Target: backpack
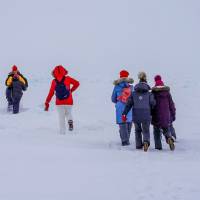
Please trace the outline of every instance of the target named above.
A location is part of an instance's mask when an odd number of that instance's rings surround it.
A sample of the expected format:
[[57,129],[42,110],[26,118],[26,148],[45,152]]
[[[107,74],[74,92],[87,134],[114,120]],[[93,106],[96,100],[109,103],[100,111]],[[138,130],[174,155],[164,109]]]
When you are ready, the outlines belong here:
[[56,81],[55,94],[58,99],[61,100],[67,99],[70,95],[70,91],[66,86],[64,83],[65,79],[65,76],[61,81],[60,83],[56,78],[55,81]]
[[118,100],[124,103],[127,103],[128,99],[131,95],[131,87],[125,87],[127,88],[123,88],[123,89],[120,96],[117,98]]

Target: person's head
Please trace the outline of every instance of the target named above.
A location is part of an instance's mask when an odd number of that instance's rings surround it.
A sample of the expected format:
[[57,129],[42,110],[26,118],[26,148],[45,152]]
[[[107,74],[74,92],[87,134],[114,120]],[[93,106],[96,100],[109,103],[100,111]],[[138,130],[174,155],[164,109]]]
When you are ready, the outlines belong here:
[[164,82],[162,81],[162,77],[160,75],[156,75],[154,78],[155,82],[155,86],[164,86]]
[[63,77],[67,75],[68,73],[68,71],[61,65],[57,65],[59,66],[56,66],[52,72],[53,77],[57,79],[59,81],[61,81]]
[[13,74],[17,74],[18,73],[18,69],[16,65],[13,65],[12,68],[12,72]]
[[129,72],[125,70],[121,70],[123,71],[120,71],[119,76],[120,74],[120,78],[127,78],[129,76]]
[[138,78],[140,82],[147,82],[147,76],[145,72],[139,72],[138,74]]

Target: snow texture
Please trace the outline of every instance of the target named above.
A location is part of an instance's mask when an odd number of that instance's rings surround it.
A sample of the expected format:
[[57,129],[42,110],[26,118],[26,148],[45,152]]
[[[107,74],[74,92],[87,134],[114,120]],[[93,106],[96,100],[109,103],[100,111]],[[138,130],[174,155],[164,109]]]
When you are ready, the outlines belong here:
[[[200,36],[199,19],[200,2],[196,0],[170,0],[166,1],[156,0],[73,0],[42,0],[7,0],[0,2],[0,22],[1,26],[0,41],[0,72],[0,160],[0,199],[5,200],[109,200],[147,200],[184,200],[197,199],[200,195],[199,187],[200,183],[200,150],[199,146],[200,136],[198,126],[200,117],[199,68]],[[149,82],[153,86],[153,76],[161,73],[165,83],[171,87],[171,91],[177,107],[177,120],[175,124],[178,140],[175,151],[171,152],[165,143],[162,151],[155,151],[151,129],[151,147],[147,153],[135,149],[134,138],[134,130],[132,130],[131,147],[120,147],[118,128],[115,122],[115,115],[114,106],[110,100],[113,87],[112,81],[117,78],[120,69],[127,69],[136,82],[138,71],[147,71]],[[53,100],[50,106],[50,112],[44,112],[44,102],[50,86],[51,78],[51,70],[57,64],[63,64],[68,70],[71,76],[79,80],[81,85],[74,97],[75,103],[73,112],[75,121],[75,132],[64,135],[58,135],[58,121],[56,109]],[[30,87],[23,97],[20,114],[14,115],[6,112],[5,86],[4,81],[13,64],[19,66],[21,72],[28,78]]]

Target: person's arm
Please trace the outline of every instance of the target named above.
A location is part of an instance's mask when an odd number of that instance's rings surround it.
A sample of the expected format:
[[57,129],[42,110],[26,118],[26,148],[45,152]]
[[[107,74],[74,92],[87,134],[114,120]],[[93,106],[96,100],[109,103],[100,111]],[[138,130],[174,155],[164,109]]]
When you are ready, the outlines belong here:
[[49,93],[46,99],[46,103],[50,103],[51,100],[54,94],[55,90],[55,86],[56,84],[54,79],[51,84],[51,86],[49,92]]
[[8,78],[7,78],[5,83],[7,87],[10,87],[12,85],[13,77],[12,76],[8,76]]
[[25,87],[26,83],[26,82],[23,77],[19,75],[18,78],[19,81],[24,84]]
[[133,94],[129,97],[129,98],[127,102],[124,110],[122,114],[123,115],[125,115],[126,116],[133,106],[134,105]]
[[169,94],[169,106],[170,112],[172,119],[172,121],[175,121],[176,117],[176,110],[174,102],[172,98],[171,94]]
[[116,86],[113,90],[111,98],[111,100],[113,103],[117,103],[117,97]]
[[152,110],[155,106],[156,105],[156,101],[153,94],[151,92],[150,95],[150,106]]
[[69,76],[70,80],[70,84],[72,84],[71,92],[73,93],[79,86],[80,85],[79,81],[76,80],[70,77]]

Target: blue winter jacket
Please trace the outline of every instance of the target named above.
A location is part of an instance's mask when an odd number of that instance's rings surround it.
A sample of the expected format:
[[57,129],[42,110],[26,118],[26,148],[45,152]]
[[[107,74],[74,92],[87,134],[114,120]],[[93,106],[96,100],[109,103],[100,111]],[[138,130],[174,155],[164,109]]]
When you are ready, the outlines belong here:
[[[123,123],[122,118],[122,114],[125,108],[126,104],[118,100],[118,98],[121,94],[123,89],[131,85],[129,83],[133,83],[133,79],[127,78],[121,78],[114,82],[115,87],[114,88],[111,99],[114,104],[115,102],[116,114],[116,123],[119,124]],[[132,122],[132,110],[130,110],[127,115],[127,122]],[[133,87],[131,86],[132,91],[133,89]]]

